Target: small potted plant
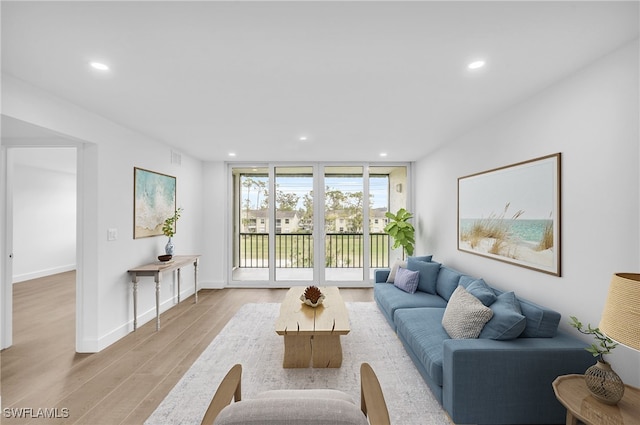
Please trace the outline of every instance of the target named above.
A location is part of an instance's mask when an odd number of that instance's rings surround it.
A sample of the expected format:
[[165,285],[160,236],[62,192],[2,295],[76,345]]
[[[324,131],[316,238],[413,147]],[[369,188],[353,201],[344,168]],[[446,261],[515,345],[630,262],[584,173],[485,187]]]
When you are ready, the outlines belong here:
[[597,358],[596,364],[588,368],[585,372],[585,382],[592,395],[597,399],[608,404],[616,404],[622,397],[624,393],[624,385],[621,379],[613,370],[608,362],[604,360],[604,355],[610,354],[618,344],[601,332],[599,328],[594,328],[589,324],[584,328],[582,323],[574,316],[570,316],[571,320],[570,325],[575,328],[581,333],[587,335],[592,335],[597,341],[585,349]]
[[174,255],[174,246],[172,242],[172,238],[175,234],[175,225],[180,217],[183,210],[181,207],[174,211],[174,215],[165,219],[162,229],[163,234],[169,238],[169,239],[165,247],[165,253],[168,255]]

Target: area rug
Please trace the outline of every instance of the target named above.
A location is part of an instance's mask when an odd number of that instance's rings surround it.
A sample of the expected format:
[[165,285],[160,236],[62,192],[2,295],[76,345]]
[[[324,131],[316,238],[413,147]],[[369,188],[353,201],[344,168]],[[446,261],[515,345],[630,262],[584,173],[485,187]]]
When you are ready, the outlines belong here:
[[347,303],[351,327],[350,333],[342,337],[343,361],[341,368],[333,369],[283,369],[282,364],[284,349],[282,336],[276,335],[274,325],[280,308],[278,303],[246,304],[240,309],[196,361],[147,420],[144,425],[187,424],[199,424],[220,382],[229,369],[236,363],[242,364],[242,398],[249,399],[263,391],[274,389],[306,389],[329,388],[343,390],[360,406],[360,364],[367,361],[377,374],[386,400],[392,424],[449,425],[450,421],[426,385],[393,331],[379,311],[375,303]]

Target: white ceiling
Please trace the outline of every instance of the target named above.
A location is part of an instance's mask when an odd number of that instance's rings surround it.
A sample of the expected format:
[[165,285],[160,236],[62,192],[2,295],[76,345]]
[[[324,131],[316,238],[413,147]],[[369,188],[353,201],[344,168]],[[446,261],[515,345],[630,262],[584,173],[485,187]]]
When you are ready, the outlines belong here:
[[[385,161],[414,160],[615,49],[638,37],[638,2],[484,2],[426,1],[404,2],[152,2],[18,2],[2,1],[2,70],[113,121],[204,160],[229,160],[228,152],[237,152],[236,161],[276,160],[281,161],[380,161],[379,152],[388,152]],[[91,60],[102,60],[112,68],[107,74],[95,72],[87,65]],[[465,65],[475,58],[486,58],[486,68],[470,73]]]

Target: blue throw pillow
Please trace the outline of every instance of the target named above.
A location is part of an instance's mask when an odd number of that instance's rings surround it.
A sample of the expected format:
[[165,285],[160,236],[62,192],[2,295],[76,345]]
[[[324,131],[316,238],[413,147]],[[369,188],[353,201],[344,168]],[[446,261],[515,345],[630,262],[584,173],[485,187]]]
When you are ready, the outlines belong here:
[[412,259],[417,261],[421,261],[428,262],[432,261],[432,255],[427,255],[425,256],[409,256],[408,259]]
[[466,289],[470,284],[476,280],[478,280],[474,277],[473,277],[466,275],[462,275],[461,277],[460,275],[459,284],[461,285]]
[[496,301],[497,297],[493,289],[489,287],[483,279],[477,279],[471,283],[466,287],[467,291],[473,295],[477,298],[486,306],[490,306]]
[[416,292],[418,286],[419,280],[419,273],[416,271],[411,271],[405,268],[399,267],[396,273],[394,281],[394,285],[400,289],[408,293],[412,294]]
[[436,262],[432,262],[418,261],[410,257],[407,262],[407,269],[419,272],[419,279],[418,290],[432,294],[436,294],[436,286],[438,274],[441,264]]
[[520,303],[513,292],[506,292],[497,297],[497,299],[490,307],[493,312],[493,316],[482,330],[479,336],[481,338],[487,338],[497,340],[507,340],[514,339],[520,336],[524,330],[526,325],[526,318],[521,313]]

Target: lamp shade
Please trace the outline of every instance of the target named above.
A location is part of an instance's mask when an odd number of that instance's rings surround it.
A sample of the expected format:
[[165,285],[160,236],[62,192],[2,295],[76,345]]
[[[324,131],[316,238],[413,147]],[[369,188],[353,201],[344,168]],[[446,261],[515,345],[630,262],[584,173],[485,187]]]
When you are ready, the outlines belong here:
[[624,345],[640,351],[640,274],[624,273],[615,273],[612,278],[607,298],[599,327],[602,332],[613,340]]

